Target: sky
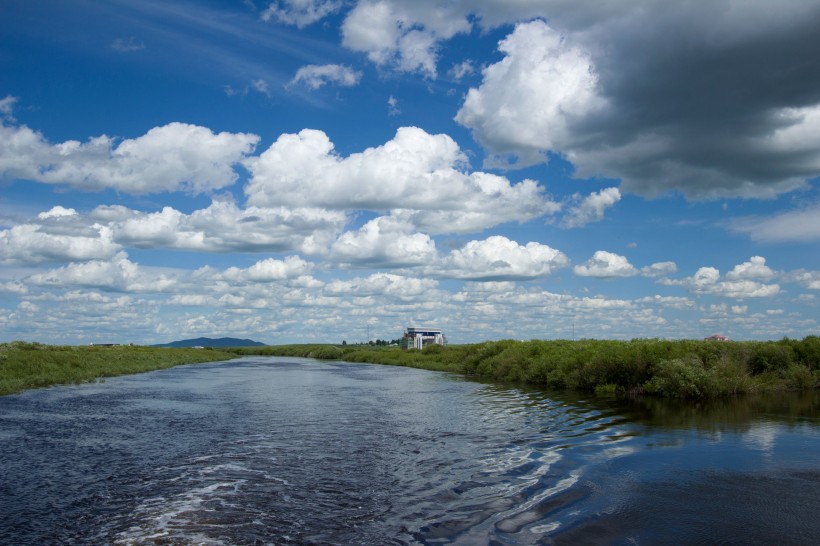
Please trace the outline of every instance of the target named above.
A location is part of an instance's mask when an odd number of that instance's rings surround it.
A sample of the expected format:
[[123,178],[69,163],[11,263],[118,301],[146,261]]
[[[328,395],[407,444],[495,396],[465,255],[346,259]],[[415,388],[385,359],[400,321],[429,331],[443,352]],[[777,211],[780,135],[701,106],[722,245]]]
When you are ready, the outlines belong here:
[[0,341],[24,340],[55,344],[120,343],[152,344],[202,336],[251,338],[268,344],[392,340],[410,326],[442,328],[451,344],[503,339],[563,339],[702,338],[718,333],[742,341],[820,335],[820,32],[820,3],[812,0],[576,1],[568,0],[8,0],[0,4]]

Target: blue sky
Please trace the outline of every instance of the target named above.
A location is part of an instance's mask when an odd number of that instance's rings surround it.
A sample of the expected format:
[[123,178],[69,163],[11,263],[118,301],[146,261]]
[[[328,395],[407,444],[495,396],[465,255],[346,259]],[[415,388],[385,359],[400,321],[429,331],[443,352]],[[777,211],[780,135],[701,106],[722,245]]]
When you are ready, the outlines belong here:
[[820,334],[820,4],[806,0],[771,2],[724,0],[671,4],[658,0],[580,3],[557,0],[491,1],[305,0],[163,1],[141,0],[4,1],[0,15],[0,342],[19,339],[49,343],[158,343],[197,336],[243,336],[268,343],[333,342],[397,338],[407,326],[440,326],[455,344],[505,338],[701,338],[718,332],[734,339],[775,339]]

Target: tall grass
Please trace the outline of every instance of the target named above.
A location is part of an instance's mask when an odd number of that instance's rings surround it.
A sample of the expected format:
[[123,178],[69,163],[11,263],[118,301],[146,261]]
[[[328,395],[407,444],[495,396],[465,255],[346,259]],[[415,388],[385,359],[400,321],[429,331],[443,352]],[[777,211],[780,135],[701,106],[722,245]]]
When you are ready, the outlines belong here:
[[53,346],[18,341],[0,344],[0,396],[28,389],[60,384],[76,384],[113,376],[137,373],[166,368],[182,364],[207,362],[234,358],[235,354],[205,349],[177,349],[124,346],[105,347],[97,346]]
[[593,340],[518,341],[506,340],[468,345],[429,346],[420,351],[368,346],[292,345],[229,349],[238,354],[260,354],[305,357],[396,365],[461,373],[485,379],[560,389],[657,395],[666,397],[705,398],[757,392],[796,389],[812,389],[820,386],[820,336],[809,336],[801,340],[784,340],[765,342],[728,342],[685,340],[636,339],[629,341]]

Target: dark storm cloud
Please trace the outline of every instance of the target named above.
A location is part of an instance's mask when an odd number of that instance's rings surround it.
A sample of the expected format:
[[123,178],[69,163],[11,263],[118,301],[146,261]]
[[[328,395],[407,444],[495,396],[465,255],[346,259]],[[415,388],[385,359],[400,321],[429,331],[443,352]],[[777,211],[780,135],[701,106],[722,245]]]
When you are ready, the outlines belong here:
[[[562,47],[584,52],[596,79],[595,93],[605,106],[578,112],[559,104],[559,111],[568,111],[565,134],[557,139],[554,117],[535,129],[530,138],[488,130],[496,113],[515,111],[520,97],[528,93],[538,99],[544,88],[561,84],[554,78],[521,86],[519,97],[507,92],[502,101],[486,75],[481,87],[473,91],[484,98],[482,119],[467,101],[457,119],[472,129],[477,139],[493,153],[516,153],[520,158],[532,157],[533,152],[562,152],[575,164],[578,176],[621,177],[624,190],[651,196],[678,189],[692,199],[725,196],[767,197],[804,185],[806,180],[820,175],[820,31],[820,3],[805,1],[764,2],[726,0],[711,2],[671,3],[650,1],[626,4],[619,15],[602,8],[598,19],[585,8],[554,1],[541,12],[550,27],[563,38]],[[531,67],[555,69],[554,55]],[[505,51],[510,62],[523,53]],[[545,101],[555,97],[544,93]]]

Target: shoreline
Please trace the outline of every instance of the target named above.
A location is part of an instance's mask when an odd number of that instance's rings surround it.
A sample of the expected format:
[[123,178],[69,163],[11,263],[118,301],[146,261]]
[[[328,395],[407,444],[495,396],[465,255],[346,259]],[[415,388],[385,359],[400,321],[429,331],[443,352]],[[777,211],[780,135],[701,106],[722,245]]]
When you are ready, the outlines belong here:
[[430,345],[421,350],[403,350],[393,347],[324,344],[213,348],[167,348],[139,346],[55,346],[18,341],[0,344],[0,396],[48,386],[92,382],[115,376],[146,372],[180,365],[229,360],[242,356],[289,356],[373,364],[402,366],[455,373],[488,381],[549,389],[624,395],[646,395],[670,398],[701,399],[769,392],[816,389],[820,384],[820,336],[809,336],[801,340],[751,342],[639,339],[628,341],[596,340],[569,340],[494,341],[465,345]]
[[820,336],[809,336],[801,340],[730,342],[707,340],[678,340],[636,339],[629,341],[597,340],[539,340],[523,341],[505,340],[466,345],[430,345],[421,350],[413,350],[365,345],[288,345],[227,349],[237,355],[299,356],[320,359],[403,366],[457,373],[485,380],[559,390],[572,390],[605,394],[638,395],[699,399],[767,392],[816,389],[820,384]]

